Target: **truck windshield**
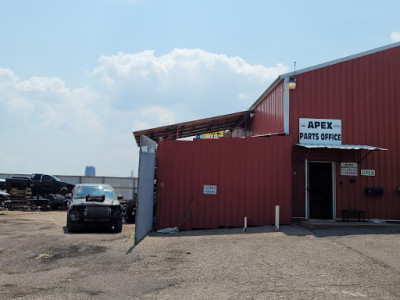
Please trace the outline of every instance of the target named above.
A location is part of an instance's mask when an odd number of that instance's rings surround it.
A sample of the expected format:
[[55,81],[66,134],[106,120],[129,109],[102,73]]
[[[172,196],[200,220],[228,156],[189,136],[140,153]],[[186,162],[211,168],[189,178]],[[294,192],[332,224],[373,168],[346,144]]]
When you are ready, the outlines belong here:
[[55,176],[52,176],[56,181],[61,182],[61,180]]
[[117,199],[113,189],[108,186],[104,186],[100,185],[98,186],[77,186],[74,193],[74,198],[77,199],[82,199],[86,198],[87,195],[91,196],[96,197],[105,195],[106,198],[111,199]]

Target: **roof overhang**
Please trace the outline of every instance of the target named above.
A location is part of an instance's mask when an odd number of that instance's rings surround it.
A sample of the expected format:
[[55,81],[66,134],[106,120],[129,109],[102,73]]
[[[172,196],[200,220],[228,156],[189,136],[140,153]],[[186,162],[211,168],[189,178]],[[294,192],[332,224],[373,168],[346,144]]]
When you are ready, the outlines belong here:
[[317,145],[299,144],[295,144],[298,146],[310,149],[328,149],[347,150],[359,150],[378,151],[385,151],[388,149],[365,145]]
[[209,118],[186,122],[160,127],[138,131],[133,132],[137,145],[140,146],[140,136],[145,135],[157,142],[163,140],[171,140],[195,136],[201,134],[229,130],[242,125],[253,112],[252,110],[246,111]]

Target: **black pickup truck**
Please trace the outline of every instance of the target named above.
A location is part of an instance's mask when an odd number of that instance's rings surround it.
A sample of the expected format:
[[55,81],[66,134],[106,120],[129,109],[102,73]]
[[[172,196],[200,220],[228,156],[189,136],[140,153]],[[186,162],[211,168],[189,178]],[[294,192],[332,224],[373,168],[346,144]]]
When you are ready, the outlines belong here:
[[8,191],[9,193],[12,188],[23,189],[30,187],[30,178],[28,177],[13,176],[13,177],[5,179],[4,189]]
[[74,185],[61,181],[58,177],[44,174],[32,174],[30,180],[30,186],[32,190],[32,195],[41,195],[43,196],[49,194],[59,194],[64,195],[72,192]]

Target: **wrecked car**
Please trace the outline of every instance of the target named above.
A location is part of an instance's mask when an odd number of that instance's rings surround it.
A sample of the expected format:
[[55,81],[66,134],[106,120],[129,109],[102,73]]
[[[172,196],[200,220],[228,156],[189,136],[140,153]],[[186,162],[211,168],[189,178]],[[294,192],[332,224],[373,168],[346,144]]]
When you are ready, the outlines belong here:
[[7,188],[6,184],[6,180],[4,179],[0,179],[0,191],[5,190],[6,190],[6,186]]
[[122,231],[122,209],[119,201],[123,197],[117,197],[112,186],[105,184],[76,184],[71,194],[67,195],[66,198],[68,200],[67,221],[67,228],[69,232],[76,232],[87,226],[101,226],[109,228],[118,233]]
[[9,194],[1,190],[0,191],[0,206],[3,206],[4,205],[4,201],[8,200],[9,198]]
[[30,179],[29,177],[13,176],[13,177],[5,179],[5,186],[8,193],[10,193],[11,189],[13,188],[22,190],[30,187]]
[[134,199],[126,200],[121,201],[121,203],[123,211],[122,213],[126,223],[135,223],[136,215],[137,194],[135,192],[134,197]]
[[50,195],[46,195],[46,197],[48,200],[48,204],[50,208],[50,209],[54,210],[65,209],[67,208],[67,202],[66,197],[60,194],[48,194]]
[[30,180],[30,184],[32,191],[33,195],[40,195],[44,197],[49,194],[59,194],[64,195],[71,192],[75,185],[64,182],[59,179],[55,176],[43,174],[32,174]]

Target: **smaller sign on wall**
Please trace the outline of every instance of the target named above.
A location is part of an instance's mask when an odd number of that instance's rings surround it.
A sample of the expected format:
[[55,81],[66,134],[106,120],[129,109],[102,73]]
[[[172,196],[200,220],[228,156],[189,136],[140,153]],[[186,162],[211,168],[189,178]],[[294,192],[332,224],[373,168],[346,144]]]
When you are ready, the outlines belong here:
[[358,176],[358,165],[357,163],[349,162],[341,162],[341,171],[340,175],[345,176]]
[[361,175],[364,176],[375,176],[375,170],[363,169],[361,171]]
[[204,185],[203,188],[203,194],[214,195],[218,194],[217,193],[217,186],[215,185]]

